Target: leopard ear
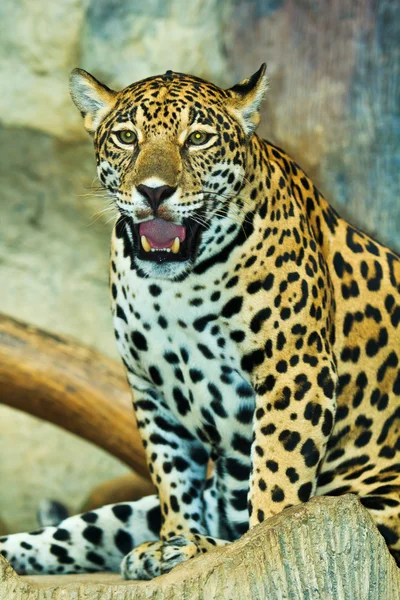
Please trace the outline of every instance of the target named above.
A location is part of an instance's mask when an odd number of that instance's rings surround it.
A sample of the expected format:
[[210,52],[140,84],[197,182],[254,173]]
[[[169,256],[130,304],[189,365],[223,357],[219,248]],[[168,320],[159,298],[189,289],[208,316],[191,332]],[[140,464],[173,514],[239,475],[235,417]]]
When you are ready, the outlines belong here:
[[81,69],[75,68],[70,75],[70,91],[72,99],[84,118],[84,127],[90,133],[94,133],[108,112],[112,109],[115,104],[117,92],[110,89],[95,79],[92,75]]
[[268,86],[268,79],[266,75],[266,65],[264,62],[258,71],[248,78],[243,80],[231,88],[227,90],[229,98],[228,104],[228,108],[239,121],[247,136],[250,137],[258,125],[260,120],[260,107]]

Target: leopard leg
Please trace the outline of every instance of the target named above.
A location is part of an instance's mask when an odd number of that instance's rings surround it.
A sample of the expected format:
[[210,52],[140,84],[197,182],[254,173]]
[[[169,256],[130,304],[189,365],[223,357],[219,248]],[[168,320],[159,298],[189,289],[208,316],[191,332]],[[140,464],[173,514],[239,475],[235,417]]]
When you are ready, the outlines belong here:
[[365,478],[364,483],[370,487],[368,493],[363,493],[360,498],[361,503],[371,512],[378,529],[384,538],[390,551],[400,567],[400,467],[398,463],[380,470],[375,477],[373,474]]
[[218,537],[232,541],[236,540],[249,529],[249,524],[248,501],[250,472],[251,468],[250,453],[251,440],[242,435],[241,440],[241,444],[221,454],[215,462],[215,485],[219,502],[218,510],[219,524]]
[[145,543],[131,551],[123,560],[121,566],[121,573],[127,579],[151,579],[157,576],[168,572],[179,563],[229,543],[229,541],[220,538],[227,531],[225,510],[220,510],[222,506],[220,492],[216,476],[214,475],[207,480],[204,495],[204,520],[208,534],[188,533],[171,537],[167,540]]
[[149,541],[158,540],[161,523],[159,502],[157,496],[149,496],[137,501],[110,505],[83,514],[70,517],[64,520],[56,527],[51,526],[28,533],[19,533],[0,538],[0,552],[19,574],[78,573],[100,571],[119,571],[122,559],[133,547]]
[[225,534],[223,524],[224,523],[223,516],[221,509],[221,500],[220,491],[217,484],[217,479],[215,475],[213,475],[207,479],[204,494],[204,516],[207,533],[208,536],[212,536],[216,538],[224,538]]
[[163,546],[171,538],[188,534],[207,535],[205,516],[204,494],[210,449],[181,423],[156,390],[150,387],[147,381],[129,372],[128,377],[134,392],[134,411],[147,456],[151,476],[158,493],[162,517],[162,522],[160,534],[161,542],[150,546],[146,544],[135,548],[124,562],[123,572],[126,577],[132,579],[146,579],[164,571],[163,560],[164,553]]
[[[309,500],[315,493],[318,471],[326,451],[326,446],[333,427],[335,408],[335,376],[329,356],[324,356],[320,352],[318,359],[319,368],[306,372],[300,363],[279,377],[267,376],[265,383],[256,386],[256,406],[254,426],[254,441],[252,447],[252,474],[250,480],[249,507],[251,527],[280,512],[286,508]],[[313,417],[314,413],[318,414],[318,421]]]

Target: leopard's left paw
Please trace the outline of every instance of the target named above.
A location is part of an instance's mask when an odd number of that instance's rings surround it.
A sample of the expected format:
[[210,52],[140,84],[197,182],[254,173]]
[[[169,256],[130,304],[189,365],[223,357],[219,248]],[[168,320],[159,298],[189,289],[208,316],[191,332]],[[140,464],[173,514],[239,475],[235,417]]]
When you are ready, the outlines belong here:
[[146,542],[135,548],[124,557],[121,564],[121,574],[125,579],[136,580],[150,580],[155,577],[161,575],[162,546],[162,542]]
[[142,580],[149,580],[159,575],[167,573],[175,567],[179,563],[192,558],[201,553],[207,552],[216,546],[225,544],[225,542],[197,534],[189,534],[185,536],[175,536],[165,541],[145,543],[132,550],[123,560],[121,564],[121,573],[125,579]]

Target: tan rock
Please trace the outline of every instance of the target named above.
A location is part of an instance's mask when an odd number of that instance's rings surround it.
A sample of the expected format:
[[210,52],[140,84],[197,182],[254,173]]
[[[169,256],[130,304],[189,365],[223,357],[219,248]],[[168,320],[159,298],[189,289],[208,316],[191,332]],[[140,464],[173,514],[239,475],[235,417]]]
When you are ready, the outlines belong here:
[[65,0],[58,2],[51,0],[34,1],[26,0],[2,0],[0,7],[0,80],[2,84],[2,92],[0,96],[0,109],[1,119],[4,124],[34,128],[66,138],[82,137],[79,117],[70,102],[68,91],[68,73],[76,64],[79,54],[80,36],[84,15],[84,0]]
[[180,565],[167,575],[157,578],[150,582],[123,582],[119,575],[101,574],[73,576],[54,576],[18,577],[4,559],[0,561],[0,600],[42,599],[55,600],[81,599],[90,600],[152,600],[177,600],[182,599],[201,600],[285,600],[400,600],[400,572],[368,513],[354,496],[347,495],[336,498],[321,497],[312,499],[309,503],[289,509],[258,526],[235,543]]
[[84,0],[41,1],[21,0],[2,0],[0,7],[0,79],[3,90],[0,96],[0,118],[4,125],[34,128],[64,139],[83,139],[84,133],[79,116],[70,99],[68,88],[69,73],[76,65],[88,70],[108,85],[120,89],[136,80],[170,69],[193,73],[225,84],[226,61],[220,35],[230,8],[231,1],[223,3],[213,0],[173,0],[167,3],[159,1],[150,3],[97,1],[88,3]]
[[121,88],[137,80],[169,69],[182,72],[194,73],[198,76],[208,78],[216,82],[225,83],[226,63],[221,33],[232,2],[218,2],[218,0],[174,0],[167,2],[160,0],[149,3],[131,2],[111,3],[107,0],[99,0],[92,3],[88,11],[82,38],[82,67],[90,71],[111,86]]

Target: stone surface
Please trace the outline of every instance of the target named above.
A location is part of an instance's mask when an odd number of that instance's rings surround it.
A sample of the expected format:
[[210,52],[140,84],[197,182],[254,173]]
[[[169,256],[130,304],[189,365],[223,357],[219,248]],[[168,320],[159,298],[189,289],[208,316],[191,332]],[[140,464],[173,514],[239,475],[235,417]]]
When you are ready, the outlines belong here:
[[0,129],[0,145],[3,155],[0,162],[1,202],[1,218],[0,243],[2,250],[0,258],[1,279],[9,284],[2,289],[0,311],[48,330],[75,337],[109,355],[117,356],[111,325],[108,290],[108,263],[111,222],[107,227],[102,219],[97,219],[96,213],[108,205],[102,192],[99,199],[89,194],[95,171],[93,153],[89,139],[82,143],[63,144],[50,136],[21,129]]
[[6,561],[0,556],[0,600],[11,598],[15,600],[30,599],[64,600],[81,598],[87,600],[140,600],[144,599],[171,600],[187,599],[196,600],[232,600],[238,598],[246,600],[305,600],[333,599],[338,600],[398,600],[400,596],[400,572],[367,511],[353,495],[348,495],[338,498],[314,498],[307,504],[291,508],[259,525],[235,543],[179,565],[170,573],[148,582],[123,582],[119,575],[101,574],[70,576],[34,576],[18,578]]
[[120,89],[135,80],[170,69],[193,73],[222,83],[229,83],[226,67],[225,51],[220,32],[221,27],[228,16],[232,0],[222,3],[215,0],[194,0],[189,3],[183,0],[140,2],[122,2],[118,0],[45,0],[41,2],[3,0],[0,6],[0,80],[5,84],[0,99],[0,120],[4,125],[34,128],[57,136],[62,139],[82,139],[84,134],[79,115],[69,98],[68,79],[70,71],[77,66],[90,71],[109,85]]
[[307,1],[294,3],[287,0],[237,0],[231,18],[232,27],[227,31],[228,67],[238,78],[252,71],[263,61],[267,62],[270,85],[263,111],[260,132],[293,155],[337,210],[346,218],[398,252],[400,248],[400,179],[398,175],[400,160],[400,124],[398,108],[400,100],[400,55],[397,42],[400,35],[400,20],[397,16],[397,5],[390,0],[368,3],[363,0],[336,0],[330,3]]
[[78,116],[68,97],[68,73],[76,65],[79,55],[80,37],[85,11],[85,2],[81,0],[64,0],[57,2],[46,0],[35,2],[28,0],[3,0],[0,4],[0,79],[2,86],[2,92],[0,96],[0,108],[1,120],[4,124],[31,127],[64,137],[82,137]]
[[174,0],[166,2],[162,0],[153,0],[149,2],[121,2],[117,0],[91,0],[87,10],[82,40],[81,66],[117,89],[150,75],[164,72],[169,69],[189,73],[212,80],[222,85],[231,83],[229,75],[226,71],[226,51],[221,34],[221,30],[229,19],[232,0],[221,2],[217,0]]

